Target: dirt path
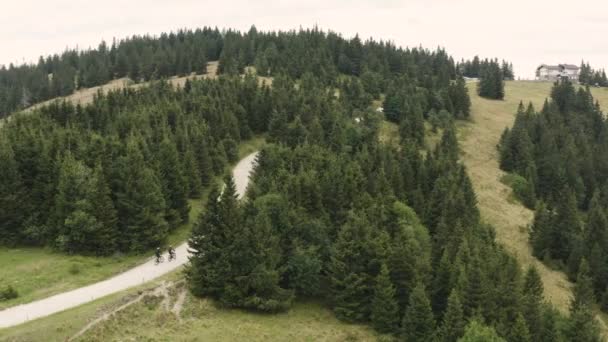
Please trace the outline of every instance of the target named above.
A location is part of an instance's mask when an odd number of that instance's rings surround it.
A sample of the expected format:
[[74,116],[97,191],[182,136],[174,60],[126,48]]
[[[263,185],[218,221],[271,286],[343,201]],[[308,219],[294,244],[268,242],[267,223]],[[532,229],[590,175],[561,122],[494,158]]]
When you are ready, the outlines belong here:
[[[176,248],[176,260],[169,262],[165,261],[157,266],[152,258],[145,263],[114,277],[97,283],[26,304],[13,307],[0,311],[0,328],[10,327],[31,320],[69,309],[108,295],[151,281],[180,267],[188,261],[188,246],[186,242]],[[238,195],[242,198],[247,187],[250,173],[253,168],[257,151],[240,160],[234,170],[234,176]],[[165,260],[169,257],[165,254]]]
[[[476,192],[479,206],[483,220],[495,227],[497,240],[513,255],[519,260],[524,268],[534,264],[541,275],[545,291],[545,298],[563,312],[567,312],[571,296],[571,289],[572,285],[567,279],[564,273],[552,270],[533,257],[526,227],[530,224],[533,218],[533,212],[520,205],[509,200],[511,189],[499,181],[504,174],[499,168],[497,151],[496,146],[504,128],[512,126],[519,98],[508,98],[503,101],[493,101],[482,99],[470,91],[473,105],[472,116],[472,123],[466,124],[461,132],[461,146],[463,150],[463,160],[467,168]],[[507,89],[506,94],[513,96],[526,95]],[[470,90],[475,88],[469,85]],[[512,83],[511,87],[517,87]]]

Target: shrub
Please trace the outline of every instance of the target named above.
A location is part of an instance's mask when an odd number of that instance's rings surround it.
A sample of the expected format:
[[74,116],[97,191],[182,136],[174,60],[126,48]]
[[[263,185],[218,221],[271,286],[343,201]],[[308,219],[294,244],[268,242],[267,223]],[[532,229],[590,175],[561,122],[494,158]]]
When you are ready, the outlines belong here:
[[530,209],[534,209],[536,204],[536,197],[534,187],[527,179],[517,174],[514,173],[503,176],[502,181],[505,184],[511,187],[516,198],[525,206]]
[[19,295],[17,291],[10,285],[8,285],[5,289],[0,292],[0,301],[10,300],[11,299],[17,298]]

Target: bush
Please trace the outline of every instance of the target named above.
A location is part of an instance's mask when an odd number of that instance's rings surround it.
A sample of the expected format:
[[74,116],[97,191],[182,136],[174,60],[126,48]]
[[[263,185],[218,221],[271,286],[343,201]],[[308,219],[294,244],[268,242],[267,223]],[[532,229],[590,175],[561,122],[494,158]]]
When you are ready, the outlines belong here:
[[511,187],[516,198],[525,206],[530,209],[534,209],[536,204],[536,197],[534,187],[527,179],[517,174],[514,173],[505,175],[502,179],[503,183]]
[[11,299],[17,298],[19,295],[17,291],[10,285],[8,285],[5,289],[0,292],[0,301],[10,300]]

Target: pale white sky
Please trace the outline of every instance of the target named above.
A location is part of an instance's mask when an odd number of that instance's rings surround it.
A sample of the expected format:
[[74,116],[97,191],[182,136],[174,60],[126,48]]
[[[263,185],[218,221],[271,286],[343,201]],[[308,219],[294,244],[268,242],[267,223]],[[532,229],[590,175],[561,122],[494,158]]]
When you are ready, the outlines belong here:
[[156,34],[180,28],[193,28],[205,26],[246,30],[252,25],[262,30],[309,28],[315,25],[351,36],[358,32],[362,38],[372,37],[392,41],[401,46],[445,47],[455,58],[469,58],[477,54],[483,57],[498,57],[512,61],[517,76],[532,77],[536,66],[541,63],[567,63],[580,64],[581,59],[588,60],[595,68],[608,67],[608,0],[567,1],[563,0],[401,0],[314,0],[298,1],[262,0],[212,1],[180,0],[99,0],[91,1],[59,0],[0,0],[0,64],[37,60],[38,56],[60,52],[66,47],[95,47],[103,38],[110,43],[113,37],[121,38],[134,34]]

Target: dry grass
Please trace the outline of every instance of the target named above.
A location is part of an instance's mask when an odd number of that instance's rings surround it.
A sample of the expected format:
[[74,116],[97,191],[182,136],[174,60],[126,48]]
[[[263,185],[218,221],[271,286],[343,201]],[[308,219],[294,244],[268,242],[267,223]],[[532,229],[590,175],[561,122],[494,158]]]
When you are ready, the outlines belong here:
[[[173,312],[163,309],[161,304],[155,307],[147,306],[142,302],[137,303],[86,332],[78,341],[147,341],[151,340],[168,341],[376,341],[378,337],[370,327],[344,323],[337,320],[331,312],[320,304],[312,302],[296,303],[288,313],[268,315],[236,310],[227,310],[216,307],[213,302],[207,299],[198,299],[186,292],[182,311],[178,316]],[[171,302],[178,299],[172,297]]]
[[[533,218],[533,212],[527,209],[520,204],[509,200],[512,190],[500,181],[505,173],[499,169],[496,145],[505,127],[512,127],[518,103],[521,99],[526,103],[531,101],[539,111],[545,99],[549,95],[552,84],[545,82],[530,82],[514,81],[506,83],[506,97],[504,101],[489,100],[481,98],[475,93],[473,84],[469,85],[472,104],[472,115],[471,122],[463,125],[468,134],[460,135],[463,159],[473,183],[477,196],[483,220],[495,227],[498,241],[513,255],[519,260],[524,268],[534,264],[542,276],[546,299],[563,312],[567,312],[571,296],[572,284],[568,281],[564,273],[550,269],[532,256],[531,246],[528,241],[528,227]],[[604,107],[608,104],[608,89],[594,89],[593,93]]]

